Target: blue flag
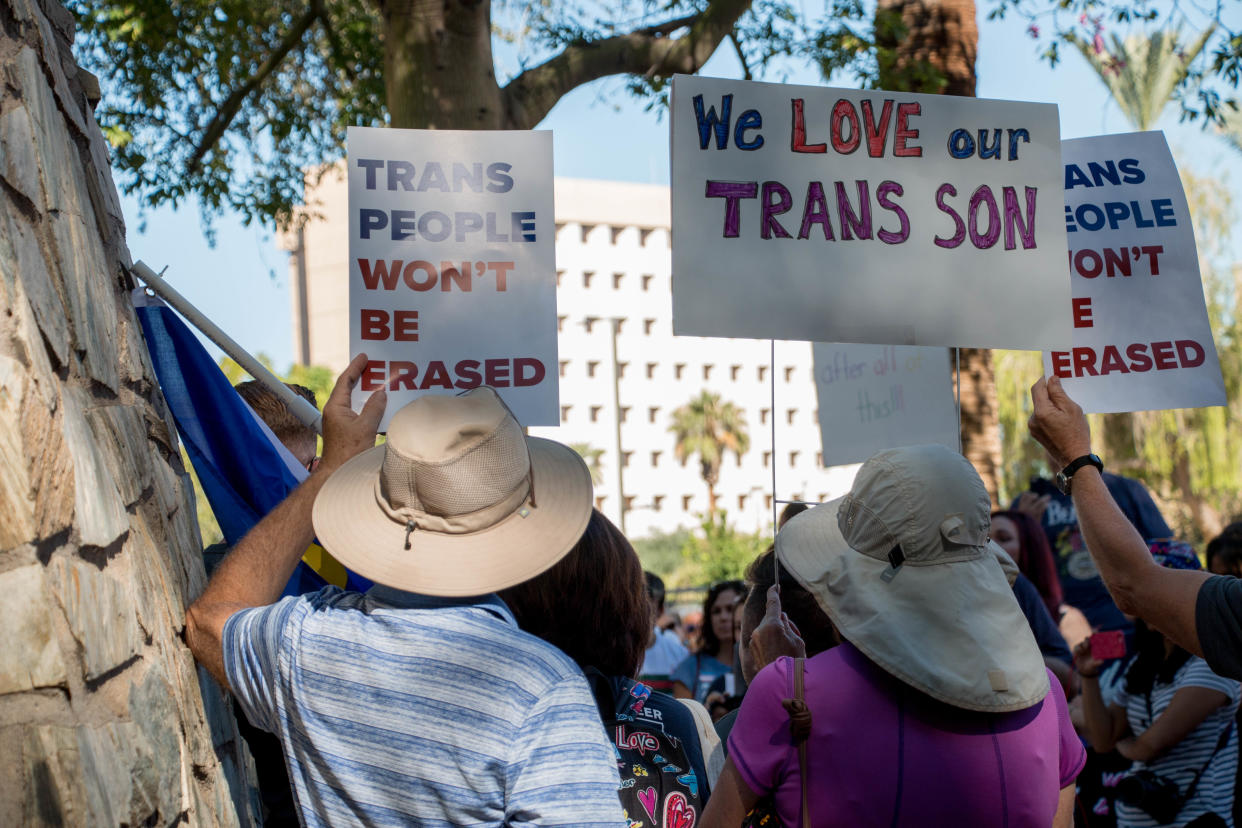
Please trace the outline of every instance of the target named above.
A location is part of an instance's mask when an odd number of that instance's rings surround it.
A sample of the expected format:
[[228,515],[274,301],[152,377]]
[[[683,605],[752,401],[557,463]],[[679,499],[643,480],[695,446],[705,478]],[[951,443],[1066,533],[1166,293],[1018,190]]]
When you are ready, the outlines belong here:
[[[162,302],[145,296],[135,303],[156,375],[175,421],[180,437],[227,543],[234,545],[305,478],[307,473],[236,392],[225,375],[185,323]],[[372,583],[347,570],[316,543],[307,550],[285,588],[284,595],[297,595],[317,590],[329,584],[365,591]]]

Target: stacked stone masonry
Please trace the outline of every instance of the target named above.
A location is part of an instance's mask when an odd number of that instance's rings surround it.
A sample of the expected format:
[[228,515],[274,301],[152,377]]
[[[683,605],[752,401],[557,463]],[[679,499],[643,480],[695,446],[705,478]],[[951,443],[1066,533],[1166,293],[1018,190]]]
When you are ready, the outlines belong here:
[[205,585],[194,503],[173,428],[128,298],[132,287],[121,209],[109,169],[106,144],[91,112],[99,84],[72,59],[73,17],[55,0],[0,0],[0,601],[4,631],[0,638],[0,825],[137,826],[226,826],[254,824],[249,759],[219,687],[194,661],[181,639],[186,605]]

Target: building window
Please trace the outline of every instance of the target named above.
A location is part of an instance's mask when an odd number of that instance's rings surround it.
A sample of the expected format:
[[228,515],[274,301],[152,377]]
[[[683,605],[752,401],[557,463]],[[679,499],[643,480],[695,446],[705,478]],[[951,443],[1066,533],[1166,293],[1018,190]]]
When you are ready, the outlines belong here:
[[580,236],[582,243],[586,243],[591,232],[594,230],[595,226],[590,224],[580,224]]
[[705,381],[709,380],[712,371],[715,365],[709,364],[703,364],[703,377]]
[[658,512],[662,510],[662,504],[665,497],[664,495],[654,495],[652,501],[652,510]]
[[562,230],[564,229],[565,225],[563,222],[555,222],[554,225],[554,231],[558,240]]
[[796,408],[791,408],[787,410],[787,424],[791,425],[794,423],[797,410]]
[[650,335],[655,325],[657,320],[652,318],[648,318],[644,320],[644,335]]
[[739,511],[744,510],[746,505],[747,498],[747,494],[738,495],[737,502]]
[[572,405],[567,404],[560,407],[561,417],[561,422],[565,424],[568,420],[569,415]]
[[684,363],[677,363],[674,367],[675,379],[679,380],[683,378],[682,377],[685,367],[686,367]]
[[619,238],[626,228],[623,226],[610,226],[611,234],[611,245],[616,246]]
[[770,466],[771,460],[771,452],[766,450],[763,454],[763,466],[766,468]]
[[646,363],[646,375],[647,379],[653,379],[655,374],[658,363],[652,362]]
[[817,451],[815,457],[815,462],[816,466],[823,466],[822,452]]
[[760,424],[766,424],[770,413],[770,409],[766,408],[760,409]]
[[629,468],[630,462],[633,452],[631,451],[623,451],[621,454],[621,464],[622,468]]
[[557,323],[558,333],[563,332],[564,324],[567,317],[563,315],[557,316]]
[[583,286],[588,289],[591,287],[591,283],[594,276],[594,272],[590,271],[584,271],[583,276]]
[[614,317],[612,321],[615,326],[616,333],[620,334],[622,332],[624,323],[627,321],[625,318],[616,318]]
[[613,273],[613,289],[620,289],[622,280],[625,274],[623,273]]
[[631,495],[624,496],[624,507],[625,511],[632,511],[633,509],[635,496]]
[[627,422],[628,418],[628,414],[630,410],[630,406],[623,406],[619,408],[619,414],[620,422],[623,423]]
[[606,499],[606,495],[600,495],[595,498],[595,505],[596,509],[603,510]]
[[599,361],[587,361],[587,376],[592,378],[596,376],[596,372],[599,365]]
[[795,368],[794,366],[786,366],[784,369],[784,376],[785,382],[791,382]]
[[768,366],[762,365],[757,367],[758,381],[761,382],[765,381],[767,373]]
[[563,378],[566,376],[567,368],[569,364],[569,360],[561,360],[559,363],[559,376]]
[[682,511],[689,511],[690,509],[693,496],[691,495],[682,495]]
[[562,286],[563,278],[565,271],[563,270],[558,270],[556,273],[557,286],[558,288]]
[[653,467],[658,466],[662,453],[663,452],[658,450],[651,452],[651,464]]
[[649,423],[656,423],[658,414],[660,410],[659,406],[654,406],[648,408]]
[[829,498],[829,494],[825,492],[821,492],[818,497],[818,501],[822,503],[822,502],[826,502]]
[[600,413],[602,409],[602,406],[591,406],[589,416],[591,422],[598,422],[598,418]]
[[641,276],[642,280],[641,289],[645,292],[649,290],[652,281],[654,276],[650,274],[645,274]]
[[733,365],[730,369],[730,377],[731,381],[737,381],[742,367],[741,365]]
[[770,510],[772,507],[772,494],[765,494],[764,499],[764,508]]
[[626,369],[628,366],[628,362],[617,362],[617,374],[618,378],[624,378]]
[[588,334],[593,332],[593,328],[595,324],[599,321],[599,317],[586,317],[583,322],[585,329]]
[[793,495],[792,500],[799,503],[805,503],[804,493],[797,493]]
[[789,458],[789,464],[792,466],[796,465],[799,455],[799,451],[790,451]]

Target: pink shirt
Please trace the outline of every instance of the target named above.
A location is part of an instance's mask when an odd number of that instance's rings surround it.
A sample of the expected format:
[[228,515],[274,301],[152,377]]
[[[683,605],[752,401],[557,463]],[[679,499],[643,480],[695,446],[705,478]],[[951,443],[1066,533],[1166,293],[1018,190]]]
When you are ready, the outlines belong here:
[[[1049,826],[1053,821],[1060,789],[1073,783],[1087,757],[1071,725],[1061,684],[1050,673],[1050,691],[1041,703],[1022,711],[998,714],[969,712],[934,700],[882,671],[848,642],[807,660],[805,667],[806,698],[813,714],[812,734],[808,742],[808,792],[811,821],[815,828],[907,825],[928,826]],[[799,825],[800,786],[797,751],[791,745],[788,716],[779,700],[794,697],[793,660],[784,657],[761,671],[749,688],[729,740],[729,754],[746,784],[759,796],[775,793],[778,814],[785,825]]]

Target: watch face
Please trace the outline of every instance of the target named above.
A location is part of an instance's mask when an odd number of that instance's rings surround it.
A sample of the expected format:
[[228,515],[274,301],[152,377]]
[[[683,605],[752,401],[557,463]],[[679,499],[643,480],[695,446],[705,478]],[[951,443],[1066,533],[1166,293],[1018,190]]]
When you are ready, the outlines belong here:
[[1058,472],[1055,477],[1055,484],[1060,492],[1067,495],[1070,493],[1069,480],[1063,472]]

